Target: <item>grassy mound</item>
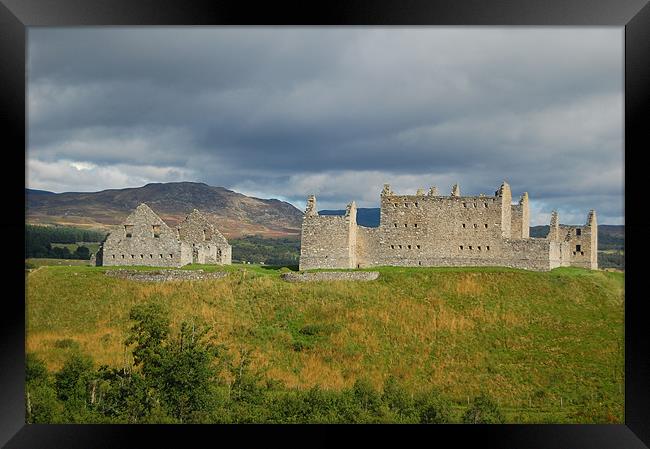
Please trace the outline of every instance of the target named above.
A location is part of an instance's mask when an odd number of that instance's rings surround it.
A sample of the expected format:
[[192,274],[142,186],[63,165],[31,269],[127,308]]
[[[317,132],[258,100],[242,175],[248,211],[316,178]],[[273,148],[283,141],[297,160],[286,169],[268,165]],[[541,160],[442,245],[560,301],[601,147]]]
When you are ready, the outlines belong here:
[[470,399],[486,391],[504,411],[508,422],[623,422],[624,348],[624,274],[563,268],[544,273],[502,268],[374,268],[381,276],[373,282],[339,282],[289,283],[280,280],[281,268],[249,265],[223,267],[194,265],[184,269],[230,270],[232,275],[220,280],[185,281],[171,284],[143,283],[103,276],[108,268],[81,266],[48,266],[27,275],[27,350],[44,359],[50,369],[59,369],[69,351],[78,350],[91,354],[97,363],[118,367],[131,359],[123,342],[129,325],[128,316],[133,305],[150,300],[171,304],[173,327],[192,316],[210,325],[215,339],[233,348],[253,348],[253,367],[290,388],[306,389],[317,385],[329,391],[350,388],[358,378],[368,379],[378,389],[390,375],[396,377],[413,392],[434,388],[464,407]]

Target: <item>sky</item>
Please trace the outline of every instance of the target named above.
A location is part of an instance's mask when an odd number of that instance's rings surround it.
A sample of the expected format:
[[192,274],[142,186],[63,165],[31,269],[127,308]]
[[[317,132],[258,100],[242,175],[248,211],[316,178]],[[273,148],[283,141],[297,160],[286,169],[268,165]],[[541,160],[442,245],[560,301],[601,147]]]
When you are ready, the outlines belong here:
[[597,210],[599,225],[624,223],[623,27],[146,27],[30,28],[28,32],[27,102],[28,106],[27,187],[57,192],[136,187],[152,182],[194,181],[221,186],[255,197],[285,199],[304,211],[307,195],[316,194],[319,209],[341,209],[354,199],[359,207],[378,207],[380,191],[385,182],[398,194],[414,194],[417,189],[435,186],[446,195],[457,182],[465,195],[493,194],[504,180],[510,184],[515,202],[525,190],[531,199],[531,225],[548,224],[552,209],[558,210],[562,224],[583,224],[590,209]]

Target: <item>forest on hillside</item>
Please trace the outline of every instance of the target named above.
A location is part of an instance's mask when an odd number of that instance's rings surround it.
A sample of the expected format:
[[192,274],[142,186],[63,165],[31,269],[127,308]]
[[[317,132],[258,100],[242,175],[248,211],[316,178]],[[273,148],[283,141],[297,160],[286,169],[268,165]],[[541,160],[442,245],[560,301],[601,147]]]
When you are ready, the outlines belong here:
[[58,246],[53,244],[74,244],[78,242],[89,242],[98,243],[103,241],[107,234],[103,232],[72,227],[54,226],[48,226],[28,225],[25,226],[25,258],[79,259],[86,260],[90,259],[91,252],[87,246],[80,245],[73,251],[64,246]]

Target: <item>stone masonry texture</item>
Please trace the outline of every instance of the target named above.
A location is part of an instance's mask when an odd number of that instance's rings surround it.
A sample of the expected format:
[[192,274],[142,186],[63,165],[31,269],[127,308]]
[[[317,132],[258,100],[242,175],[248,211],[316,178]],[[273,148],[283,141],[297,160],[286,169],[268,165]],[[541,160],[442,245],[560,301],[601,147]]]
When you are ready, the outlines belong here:
[[379,272],[373,271],[331,271],[329,272],[290,273],[285,273],[281,275],[282,279],[288,282],[300,282],[323,281],[369,281],[377,279],[379,276]]
[[561,266],[574,266],[597,270],[597,224],[595,211],[590,211],[585,226],[560,225],[557,211],[552,214],[550,231],[546,238],[533,238],[529,237],[530,217],[528,193],[524,193],[516,204],[512,204],[512,193],[509,185],[505,181],[492,196],[461,196],[459,185],[453,186],[450,197],[438,195],[438,189],[432,186],[425,195],[425,189],[418,189],[417,195],[396,195],[387,184],[381,193],[380,224],[376,229],[356,225],[356,203],[350,202],[344,216],[321,216],[317,213],[315,197],[310,195],[303,221],[301,239],[300,270],[323,268],[360,268],[378,266],[500,266],[540,271],[545,271]]
[[108,236],[101,246],[96,257],[96,265],[113,266],[131,266],[136,265],[162,267],[179,267],[190,263],[231,264],[231,247],[223,236],[211,222],[198,210],[193,210],[177,228],[170,228],[150,207],[143,203],[134,210],[121,225],[117,226]]

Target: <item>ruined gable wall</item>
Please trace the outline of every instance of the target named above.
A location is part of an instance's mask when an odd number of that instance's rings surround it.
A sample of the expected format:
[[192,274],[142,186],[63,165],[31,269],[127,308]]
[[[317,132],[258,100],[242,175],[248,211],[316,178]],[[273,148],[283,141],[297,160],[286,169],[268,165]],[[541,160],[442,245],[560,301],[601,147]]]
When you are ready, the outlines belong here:
[[510,188],[508,184],[504,182],[497,192],[497,201],[501,200],[501,206],[502,216],[501,220],[502,232],[502,237],[507,238],[511,238],[512,234],[512,217],[511,210],[512,196]]
[[169,267],[177,267],[182,265],[181,256],[181,245],[176,231],[168,226],[153,212],[139,206],[134,213],[130,215],[122,225],[116,226],[107,238],[103,245],[102,255],[103,265],[108,266],[115,266],[138,265]]
[[530,238],[530,209],[528,197],[528,193],[524,193],[521,201],[520,199],[520,206],[522,210],[522,228],[521,237],[525,239]]
[[305,215],[302,226],[301,237],[301,249],[299,266],[300,270],[316,268],[354,268],[350,259],[351,252],[350,245],[350,222],[348,217],[338,216]]
[[348,229],[348,241],[347,245],[348,249],[348,254],[349,266],[353,268],[357,267],[357,231],[358,227],[356,221],[357,210],[356,209],[356,204],[353,202],[347,206],[345,217],[347,223]]
[[511,238],[515,239],[519,239],[523,238],[523,219],[524,221],[523,212],[523,207],[520,205],[511,205]]
[[[560,231],[560,235],[564,237],[564,241],[567,242],[568,248],[567,254],[570,266],[592,269],[597,269],[597,245],[593,248],[593,239],[598,237],[592,234],[592,228],[588,226],[579,226],[559,225]],[[580,235],[577,234],[580,229]]]
[[187,216],[185,220],[179,225],[179,236],[181,241],[188,244],[189,252],[189,263],[195,262],[201,264],[231,264],[231,247],[225,239],[208,219],[198,211],[195,210]]

